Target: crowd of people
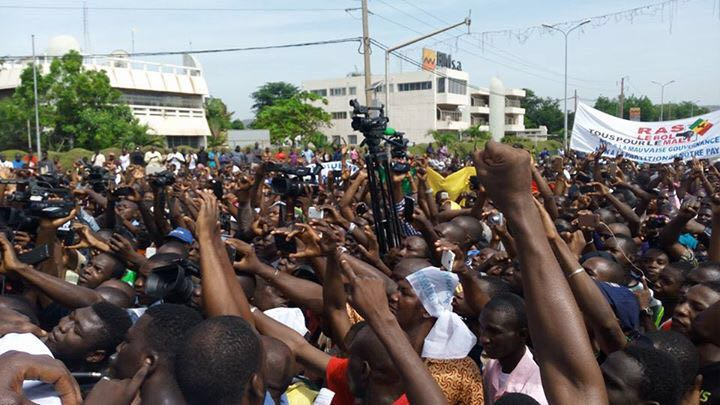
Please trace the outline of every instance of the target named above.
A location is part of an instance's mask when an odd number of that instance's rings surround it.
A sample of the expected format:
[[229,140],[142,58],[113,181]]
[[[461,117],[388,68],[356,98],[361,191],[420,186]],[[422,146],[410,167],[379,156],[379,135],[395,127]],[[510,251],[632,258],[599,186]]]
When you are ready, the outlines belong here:
[[[233,152],[136,150],[106,157],[99,151],[66,171],[47,157],[19,156],[9,163],[0,155],[0,237],[2,294],[0,298],[0,403],[127,404],[578,404],[720,404],[720,165],[696,160],[651,166],[608,154],[604,145],[594,153],[537,154],[492,141],[471,156],[455,156],[444,145],[430,145],[422,155],[400,157],[409,169],[380,175],[396,201],[401,233],[399,245],[386,250],[378,238],[372,192],[362,148],[338,147],[322,154],[308,147],[284,149],[238,148]],[[278,169],[278,163],[295,167],[339,160],[341,170],[328,170],[302,181],[297,193],[279,193],[273,182],[293,175]],[[465,167],[474,167],[476,174],[459,190],[434,189],[428,175],[445,176]]]

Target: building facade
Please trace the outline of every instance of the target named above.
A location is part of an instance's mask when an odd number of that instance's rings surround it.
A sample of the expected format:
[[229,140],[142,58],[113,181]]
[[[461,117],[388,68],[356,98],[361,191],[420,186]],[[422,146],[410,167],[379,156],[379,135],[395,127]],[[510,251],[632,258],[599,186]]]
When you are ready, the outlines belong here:
[[[183,55],[183,65],[176,65],[132,60],[122,51],[117,51],[110,57],[84,58],[84,67],[89,70],[103,70],[109,78],[111,86],[121,92],[123,101],[127,103],[140,123],[148,126],[151,134],[165,137],[167,145],[171,147],[183,145],[197,147],[205,144],[206,139],[211,133],[205,116],[204,101],[209,94],[207,84],[201,66],[192,55]],[[48,72],[53,57],[62,55],[71,50],[79,50],[77,43],[72,37],[63,36],[52,39],[44,56],[38,57],[38,65],[42,72]],[[31,60],[15,63],[5,63],[0,70],[0,96],[11,95],[15,88],[20,85],[20,76]]]
[[[489,131],[490,113],[490,89],[471,86],[468,72],[441,67],[434,72],[422,70],[388,75],[387,113],[389,125],[399,131],[404,132],[411,143],[427,143],[433,141],[431,131],[441,131],[458,133],[477,125],[481,131]],[[352,109],[349,105],[350,100],[356,98],[362,104],[366,104],[364,89],[364,77],[360,75],[352,75],[343,78],[307,81],[302,82],[302,89],[319,95],[327,99],[327,104],[317,101],[316,105],[324,109],[332,115],[331,127],[321,129],[332,141],[344,141],[350,144],[357,144],[362,141],[362,135],[351,128]],[[520,103],[526,92],[521,89],[505,89],[504,121],[505,135],[522,135],[526,130],[524,126],[524,116],[525,112]],[[373,97],[379,104],[386,104],[386,96],[383,76],[373,76]]]

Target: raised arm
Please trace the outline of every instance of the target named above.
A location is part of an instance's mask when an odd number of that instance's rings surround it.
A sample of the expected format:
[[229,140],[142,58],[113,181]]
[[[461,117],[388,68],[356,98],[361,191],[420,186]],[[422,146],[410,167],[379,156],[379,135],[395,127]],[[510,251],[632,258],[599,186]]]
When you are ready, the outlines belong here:
[[712,220],[712,231],[710,239],[710,245],[708,251],[709,261],[714,262],[720,261],[720,194],[716,194],[711,197]]
[[697,215],[700,204],[698,200],[688,200],[683,203],[679,212],[661,231],[659,237],[659,242],[662,247],[674,260],[678,260],[687,255],[688,249],[679,243],[678,240],[686,224]]
[[390,312],[384,283],[381,279],[360,277],[356,276],[348,262],[341,258],[341,267],[350,280],[350,287],[353,307],[366,319],[373,330],[387,350],[402,379],[409,402],[413,404],[428,405],[447,404],[447,400],[437,383],[420,357],[415,351],[394,315]]
[[[575,404],[580,397],[588,404],[606,404],[607,398],[603,378],[594,356],[581,314],[550,246],[544,235],[544,229],[531,194],[531,180],[530,157],[527,153],[502,144],[490,141],[483,151],[476,153],[475,160],[478,175],[495,204],[504,212],[517,243],[518,253],[523,270],[522,284],[527,307],[527,315],[530,334],[535,346],[543,384],[549,402],[560,404]],[[557,328],[557,319],[563,319],[563,328]]]
[[548,240],[567,280],[576,301],[587,322],[592,329],[602,352],[608,355],[613,352],[624,348],[628,342],[618,322],[612,309],[596,284],[579,263],[576,256],[559,235],[551,218],[540,203],[535,201],[537,207],[543,222]]

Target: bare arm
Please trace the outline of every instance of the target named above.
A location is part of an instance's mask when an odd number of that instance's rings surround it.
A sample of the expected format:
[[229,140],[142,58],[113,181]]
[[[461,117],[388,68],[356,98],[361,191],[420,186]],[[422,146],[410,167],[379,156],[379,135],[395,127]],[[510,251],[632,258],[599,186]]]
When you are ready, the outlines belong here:
[[345,338],[352,325],[347,312],[347,295],[345,291],[341,275],[341,270],[337,259],[343,255],[338,251],[336,254],[329,255],[327,269],[323,286],[323,302],[324,314],[330,322],[333,342],[337,343],[341,350],[347,353],[347,348],[345,344]]
[[716,194],[712,196],[711,202],[712,212],[712,231],[710,239],[710,245],[708,251],[709,260],[712,262],[720,261],[720,194]]
[[[607,404],[607,398],[604,382],[598,365],[595,359],[580,312],[547,239],[538,236],[544,235],[544,228],[530,193],[531,170],[529,164],[529,154],[492,141],[486,144],[485,150],[476,154],[475,160],[478,176],[485,186],[490,196],[507,217],[518,247],[518,253],[523,269],[522,285],[527,307],[527,316],[531,338],[535,345],[543,383],[549,402],[561,404],[575,404],[578,398],[583,398],[586,403]],[[563,328],[555,328],[557,319],[563,319]]]

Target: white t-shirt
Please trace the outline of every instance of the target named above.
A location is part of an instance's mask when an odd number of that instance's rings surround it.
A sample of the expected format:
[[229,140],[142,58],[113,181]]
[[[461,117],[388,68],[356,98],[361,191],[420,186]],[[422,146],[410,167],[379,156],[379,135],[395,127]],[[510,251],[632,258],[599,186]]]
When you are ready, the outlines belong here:
[[11,168],[12,169],[14,167],[12,161],[7,161],[7,160],[2,162],[2,166],[7,168]]
[[122,170],[123,171],[127,170],[127,169],[130,164],[130,155],[128,154],[124,154],[126,155],[121,155],[119,159],[120,159],[121,164],[120,166]]
[[[23,334],[11,333],[0,338],[0,355],[10,351],[17,351],[27,353],[33,355],[46,355],[54,358],[48,347],[34,335],[29,333]],[[35,403],[43,405],[61,405],[60,399],[52,385],[35,380],[27,380],[23,382],[23,391],[26,397]]]
[[92,162],[93,166],[100,167],[102,167],[104,164],[106,160],[105,156],[101,153],[100,154],[94,155],[92,158]]

